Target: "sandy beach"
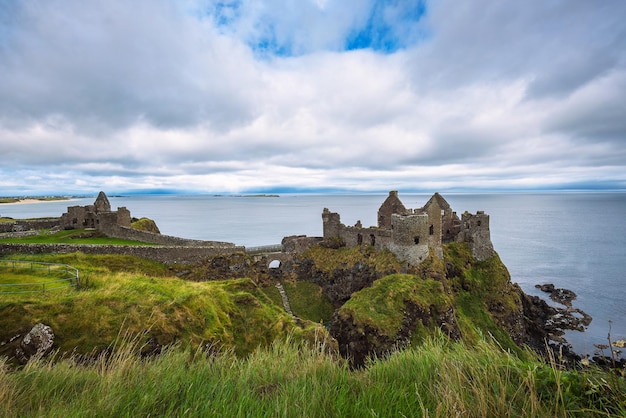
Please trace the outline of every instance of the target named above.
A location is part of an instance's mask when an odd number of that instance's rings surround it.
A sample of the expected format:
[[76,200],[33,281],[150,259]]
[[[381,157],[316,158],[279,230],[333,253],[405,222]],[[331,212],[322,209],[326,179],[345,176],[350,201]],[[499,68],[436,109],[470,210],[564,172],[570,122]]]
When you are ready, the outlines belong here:
[[27,198],[25,199],[21,199],[17,201],[13,202],[9,202],[1,203],[0,201],[0,205],[14,205],[25,204],[40,203],[44,203],[59,200],[70,200],[68,199],[64,199],[44,200],[28,198]]

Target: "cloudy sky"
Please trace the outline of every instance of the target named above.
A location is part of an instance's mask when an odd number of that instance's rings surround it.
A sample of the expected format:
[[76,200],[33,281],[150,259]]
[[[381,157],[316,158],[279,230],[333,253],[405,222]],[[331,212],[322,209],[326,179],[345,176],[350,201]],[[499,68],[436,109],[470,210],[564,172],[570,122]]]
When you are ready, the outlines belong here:
[[422,191],[569,188],[626,188],[626,2],[622,0],[540,0],[518,1],[486,0],[224,0],[0,0],[0,195],[146,191],[223,192],[279,192],[291,190]]

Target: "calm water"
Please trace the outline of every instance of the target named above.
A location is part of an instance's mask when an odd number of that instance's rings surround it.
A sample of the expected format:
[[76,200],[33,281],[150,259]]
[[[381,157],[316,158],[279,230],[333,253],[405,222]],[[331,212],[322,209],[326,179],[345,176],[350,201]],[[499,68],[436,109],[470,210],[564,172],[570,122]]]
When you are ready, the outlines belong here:
[[[492,240],[495,248],[510,271],[512,278],[528,294],[546,296],[533,287],[538,283],[550,283],[572,290],[579,295],[574,305],[590,314],[594,319],[586,333],[571,332],[566,335],[578,353],[593,353],[595,343],[605,343],[611,319],[613,339],[626,338],[626,193],[443,194],[456,212],[483,210],[490,215]],[[188,238],[226,241],[247,246],[278,244],[284,236],[295,235],[322,236],[321,214],[324,207],[341,214],[342,222],[350,226],[360,219],[364,226],[375,225],[378,208],[387,194],[375,195],[283,195],[276,197],[188,196],[149,196],[109,197],[112,207],[126,206],[135,217],[145,216],[155,220],[162,233]],[[72,201],[14,205],[0,205],[0,214],[17,218],[61,215],[68,205],[92,204],[93,198]],[[401,194],[400,198],[408,208],[422,207],[430,194]]]

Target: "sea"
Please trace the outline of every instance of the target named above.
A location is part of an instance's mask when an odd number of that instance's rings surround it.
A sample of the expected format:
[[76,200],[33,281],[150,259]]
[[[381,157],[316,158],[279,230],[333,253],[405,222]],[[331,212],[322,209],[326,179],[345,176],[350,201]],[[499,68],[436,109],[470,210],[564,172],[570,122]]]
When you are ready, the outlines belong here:
[[[595,345],[626,338],[626,192],[558,192],[518,193],[442,193],[457,214],[482,210],[489,214],[492,243],[515,281],[528,294],[542,297],[552,305],[559,307],[534,285],[547,283],[574,291],[578,295],[572,304],[592,316],[593,320],[585,332],[570,331],[564,336],[579,355],[595,355],[598,351]],[[283,237],[293,235],[322,236],[322,212],[324,208],[339,213],[344,224],[353,226],[359,219],[364,226],[376,225],[378,208],[386,198],[386,194],[294,194],[241,196],[225,195],[150,195],[108,196],[113,208],[126,206],[134,217],[148,217],[156,221],[161,233],[185,238],[231,242],[248,247],[279,244]],[[69,206],[91,204],[95,197],[59,201],[0,205],[0,215],[18,218],[58,216]],[[431,194],[398,194],[406,208],[422,208]]]

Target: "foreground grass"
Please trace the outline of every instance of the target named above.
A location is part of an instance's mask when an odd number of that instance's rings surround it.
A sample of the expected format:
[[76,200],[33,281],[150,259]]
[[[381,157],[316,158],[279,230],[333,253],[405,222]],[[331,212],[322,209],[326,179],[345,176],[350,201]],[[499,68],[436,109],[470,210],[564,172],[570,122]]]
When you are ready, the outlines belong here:
[[220,352],[172,348],[152,359],[141,359],[135,355],[138,347],[130,344],[110,358],[102,357],[90,365],[81,365],[70,359],[60,361],[38,360],[17,371],[10,371],[0,363],[0,416],[36,416],[64,417],[83,416],[203,416],[212,417],[235,416],[341,417],[386,416],[448,417],[453,416],[473,417],[620,416],[626,415],[624,381],[598,371],[567,372],[536,361],[523,361],[483,339],[473,348],[443,338],[434,338],[419,347],[396,353],[384,359],[371,362],[367,368],[352,371],[344,361],[327,354],[324,346],[296,342],[290,339],[274,342],[271,346],[256,350],[246,358],[237,357],[230,351]]

